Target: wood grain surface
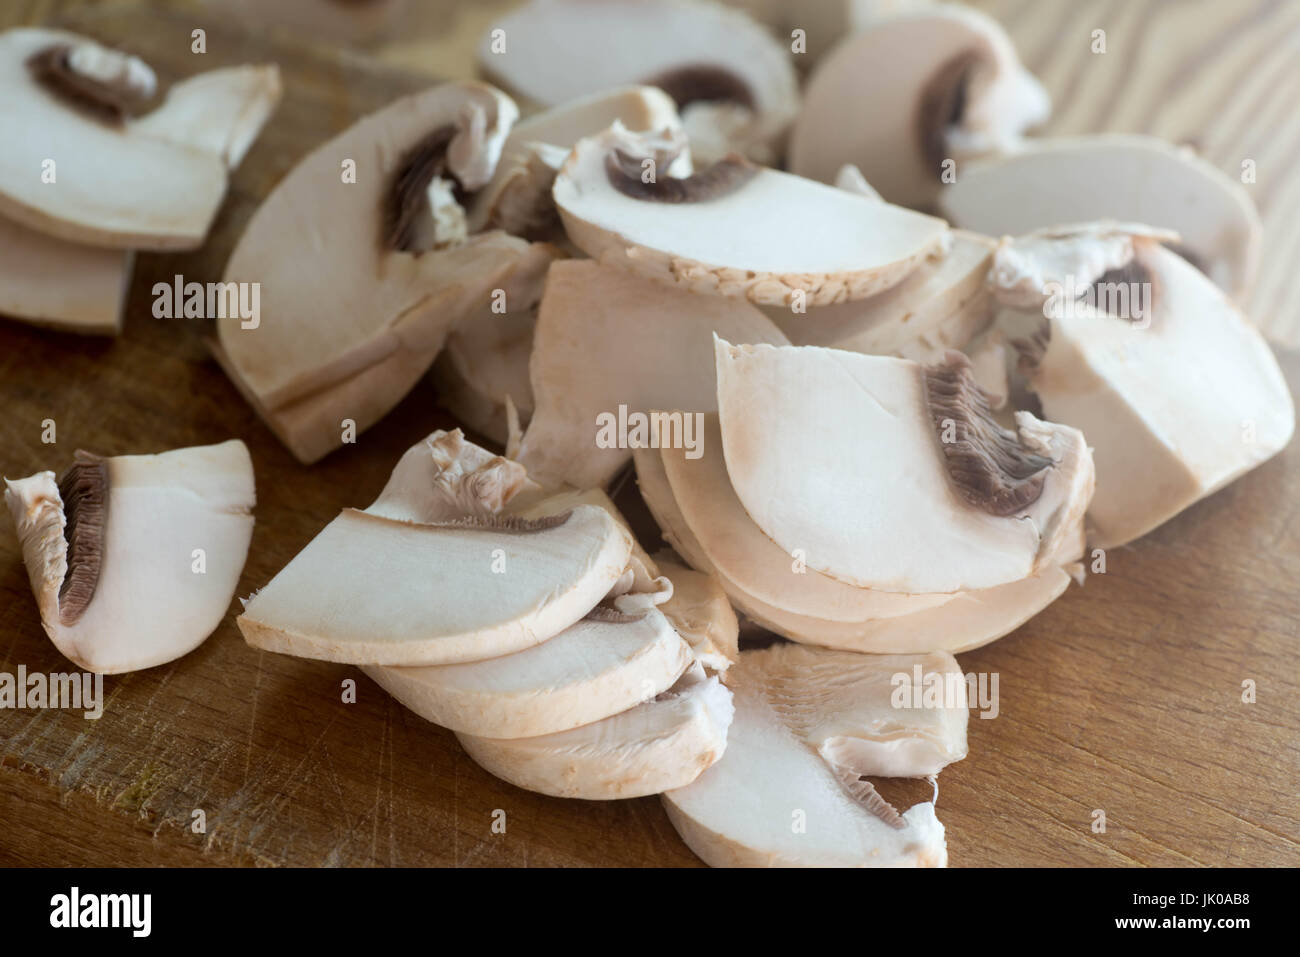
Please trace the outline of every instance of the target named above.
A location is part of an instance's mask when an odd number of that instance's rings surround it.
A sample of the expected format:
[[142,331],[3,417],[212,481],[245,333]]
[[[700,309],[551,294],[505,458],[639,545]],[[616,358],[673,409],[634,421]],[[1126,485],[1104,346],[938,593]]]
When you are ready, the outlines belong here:
[[[1300,444],[1285,453],[1132,546],[1110,552],[1105,575],[1093,575],[1013,635],[959,659],[966,670],[999,675],[1000,715],[970,725],[970,757],[942,773],[939,806],[953,865],[1300,865],[1300,674],[1295,658],[1300,629]],[[71,711],[0,711],[0,864],[685,866],[699,863],[675,835],[656,798],[599,803],[556,800],[516,789],[476,768],[450,735],[402,708],[355,668],[258,652],[245,646],[231,615],[199,650],[167,666],[105,679],[106,713],[96,722]],[[205,352],[203,321],[152,319],[149,289],[176,273],[213,280],[256,203],[303,153],[393,96],[427,82],[362,60],[226,30],[194,17],[45,2],[16,5],[4,15],[70,22],[76,29],[136,48],[168,76],[192,72],[188,33],[198,22],[210,29],[206,67],[272,58],[285,70],[286,100],[238,173],[209,244],[192,255],[139,257],[122,338],[101,342],[0,321],[0,471],[11,477],[65,467],[78,447],[108,454],[151,451],[240,437],[249,445],[257,471],[257,525],[238,595],[260,588],[343,507],[370,502],[404,448],[448,421],[426,383],[359,441],[310,468],[300,466],[263,426]],[[1132,102],[1192,104],[1198,71],[1149,73],[1145,56],[1129,56],[1130,83],[1167,82],[1169,95],[1062,94],[1057,87],[1087,75],[1062,37],[1091,30],[1091,19],[1066,4],[1010,2],[996,6],[1064,108],[1063,128],[1183,129],[1213,143],[1216,127],[1158,119]],[[70,667],[42,632],[12,529],[0,519],[0,673],[65,671]],[[1251,65],[1276,75],[1265,54],[1295,43],[1294,6],[1261,3],[1257,17],[1207,49],[1226,78],[1257,85]],[[1180,4],[1100,4],[1117,54],[1126,30],[1184,19]],[[1240,112],[1241,129],[1270,114],[1279,141],[1296,121],[1277,112],[1265,85],[1257,108]],[[618,496],[647,545],[657,541],[630,481]],[[1292,391],[1300,387],[1300,353],[1282,353]],[[57,445],[41,444],[42,419],[57,421]],[[1256,45],[1249,57],[1228,53],[1234,38]],[[1263,135],[1260,141],[1278,164],[1286,152]],[[1296,191],[1280,181],[1271,187],[1277,203]],[[1257,702],[1241,701],[1246,680],[1257,683]],[[1091,829],[1095,810],[1106,812],[1106,833]],[[342,701],[347,679],[357,684],[357,703]],[[191,829],[196,809],[205,812],[205,834]],[[507,815],[504,835],[491,829],[497,811]],[[1047,6],[1065,28],[1048,30]],[[1220,5],[1195,3],[1205,19]]]

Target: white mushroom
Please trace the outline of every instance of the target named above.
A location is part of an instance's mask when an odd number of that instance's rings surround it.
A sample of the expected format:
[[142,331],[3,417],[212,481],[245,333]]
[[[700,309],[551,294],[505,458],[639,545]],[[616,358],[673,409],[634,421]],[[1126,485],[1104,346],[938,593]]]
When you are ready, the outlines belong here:
[[50,471],[6,483],[5,498],[14,520],[43,625],[56,647],[82,669],[112,674],[149,668],[183,656],[203,642],[224,617],[241,574],[253,528],[254,482],[251,461],[244,443],[234,440],[217,445],[180,449],[159,454],[102,457],[83,452],[58,482]]
[[263,589],[250,598],[237,622],[248,644],[268,650],[347,663],[387,665],[437,665],[476,661],[524,650],[554,637],[587,615],[620,580],[632,554],[632,536],[603,508],[587,505],[530,517],[497,514],[525,482],[520,466],[463,442],[458,433],[437,433],[407,452],[379,499],[367,510],[347,509],[331,523]]
[[[446,84],[396,101],[317,149],[288,174],[255,213],[227,265],[225,281],[259,283],[261,319],[253,324],[235,315],[220,319],[214,352],[229,375],[270,426],[302,462],[313,462],[343,443],[345,418],[362,431],[387,413],[431,366],[450,329],[508,281],[513,271],[552,257],[554,250],[497,232],[484,233],[447,249],[424,251],[414,244],[431,213],[426,199],[429,182],[440,172],[480,184],[485,173],[479,153],[496,157],[517,110],[507,97],[482,84]],[[355,182],[348,182],[349,163],[355,166]],[[479,145],[477,152],[459,148],[465,143]]]
[[922,208],[931,207],[942,188],[945,161],[956,162],[959,181],[966,157],[1010,148],[1022,131],[1045,120],[1051,106],[1044,88],[1022,67],[1001,25],[983,13],[957,5],[927,4],[914,10],[873,20],[865,29],[849,36],[818,64],[805,90],[804,101],[790,138],[789,167],[795,173],[829,183],[844,164],[855,164],[878,192],[891,202]]
[[[1205,275],[1159,242],[1167,234],[1138,227],[1102,223],[1050,231],[1003,244],[990,277],[997,293],[1018,309],[1034,309],[1043,330],[1024,346],[1023,366],[1046,415],[1084,430],[1096,460],[1097,490],[1087,515],[1095,530],[1089,539],[1103,547],[1120,545],[1140,536],[1265,461],[1287,444],[1294,431],[1294,405],[1275,359],[1259,333]],[[1033,280],[1041,283],[1036,303],[1029,293]]]
[[540,645],[490,660],[428,667],[364,667],[367,674],[412,711],[433,722],[453,730],[490,738],[519,738],[565,731],[628,710],[670,688],[693,661],[692,651],[659,610],[651,608],[636,616],[613,612],[590,615]]
[[1243,184],[1186,148],[1176,147],[1156,138],[1125,133],[1027,141],[1017,151],[964,166],[956,181],[940,193],[940,206],[958,225],[997,236],[1022,234],[1059,224],[1109,219],[1148,224],[1178,233],[1179,241],[1170,245],[1234,297],[1242,298],[1250,288],[1260,259],[1263,225]]
[[[695,294],[637,276],[629,271],[587,260],[555,262],[548,274],[534,335],[530,371],[535,409],[517,456],[532,478],[544,485],[566,484],[580,488],[606,485],[631,459],[630,445],[655,441],[646,413],[667,407],[688,410],[665,419],[660,441],[686,443],[692,422],[682,416],[717,408],[711,343],[713,333],[738,341],[783,344],[788,340],[757,308],[743,301]],[[629,427],[626,436],[619,435],[620,423]],[[637,420],[646,426],[636,431]]]
[[936,365],[808,347],[735,346],[717,341],[719,414],[728,474],[737,496],[758,527],[789,554],[797,552],[809,567],[858,587],[913,593],[966,591],[1019,581],[1048,566],[1062,539],[1074,528],[1092,496],[1093,466],[1083,435],[1075,429],[1039,420],[1025,411],[1017,414],[1015,431],[994,422],[964,356],[954,352]]
[[559,797],[595,800],[621,799],[650,795],[687,785],[723,755],[733,714],[731,694],[716,677],[706,678],[697,664],[670,689],[652,700],[611,717],[564,732],[517,739],[492,739],[461,733],[456,736],[471,758],[487,771],[519,787]]
[[735,150],[768,164],[777,158],[784,133],[798,107],[797,81],[787,48],[745,14],[711,3],[670,0],[626,0],[614,3],[592,3],[581,0],[533,0],[497,22],[480,44],[479,61],[487,75],[519,96],[545,106],[556,106],[598,91],[637,83],[663,88],[676,102],[694,143],[714,140],[716,157]]
[[228,169],[237,164],[280,96],[278,73],[274,66],[224,69],[176,83],[158,109],[138,119],[131,114],[152,94],[152,72],[141,62],[71,33],[24,27],[0,33],[0,78],[6,91],[5,109],[0,112],[0,140],[7,144],[0,156],[0,216],[68,242],[123,249],[187,249],[199,246],[226,191]]
[[[928,775],[965,755],[966,697],[960,670],[949,654],[921,657],[875,657],[780,645],[759,651],[745,651],[727,677],[734,696],[735,715],[723,757],[688,786],[664,793],[662,801],[675,828],[695,853],[711,866],[946,866],[944,831],[928,801],[900,813],[882,798],[864,775]],[[900,709],[891,699],[897,673],[912,682],[916,665],[960,696],[930,709],[908,699]]]
[[738,622],[718,578],[683,566],[669,553],[654,556],[658,572],[672,583],[672,597],[659,607],[678,633],[691,647],[698,662],[714,673],[725,672],[738,657]]
[[756,303],[782,306],[801,301],[810,307],[865,298],[898,284],[947,238],[945,222],[729,156],[687,178],[668,175],[667,168],[684,143],[678,138],[638,136],[616,126],[601,135],[580,141],[557,177],[553,193],[569,238],[590,257],[699,292],[746,298]]

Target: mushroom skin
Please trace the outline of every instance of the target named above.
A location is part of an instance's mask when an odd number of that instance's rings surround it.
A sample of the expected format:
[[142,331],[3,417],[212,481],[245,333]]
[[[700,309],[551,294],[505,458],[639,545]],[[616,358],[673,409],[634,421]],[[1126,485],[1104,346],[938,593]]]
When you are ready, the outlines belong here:
[[234,440],[218,445],[180,449],[155,455],[133,455],[102,458],[84,453],[59,483],[50,471],[6,483],[5,500],[12,514],[45,631],[58,649],[82,669],[109,674],[145,669],[179,658],[204,642],[225,615],[241,574],[253,528],[251,510],[255,502],[251,461],[244,443]]

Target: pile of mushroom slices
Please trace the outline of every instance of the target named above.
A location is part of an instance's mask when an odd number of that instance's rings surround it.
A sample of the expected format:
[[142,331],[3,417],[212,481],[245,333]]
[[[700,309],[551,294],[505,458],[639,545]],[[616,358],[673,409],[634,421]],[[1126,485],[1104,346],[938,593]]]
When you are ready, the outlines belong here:
[[278,69],[273,65],[217,69],[174,83],[160,99],[155,72],[140,59],[77,35],[55,30],[23,28],[0,32],[0,70],[5,76],[5,105],[0,117],[0,279],[0,314],[63,330],[106,335],[118,334],[135,251],[190,250],[201,246],[226,190],[229,171],[238,166],[281,96]]
[[12,515],[44,629],[58,650],[83,669],[108,675],[143,669],[178,659],[200,645],[226,616],[243,569],[253,529],[254,477],[248,450],[242,442],[233,440],[216,445],[178,449],[154,455],[100,456],[81,451],[59,480],[50,470],[5,483],[5,499]]

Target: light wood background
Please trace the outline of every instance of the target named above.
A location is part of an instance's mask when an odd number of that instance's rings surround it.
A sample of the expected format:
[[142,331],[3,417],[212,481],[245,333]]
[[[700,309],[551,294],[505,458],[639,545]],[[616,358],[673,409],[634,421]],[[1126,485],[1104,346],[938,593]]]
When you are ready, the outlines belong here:
[[[999,674],[1001,715],[970,723],[970,757],[942,773],[939,805],[953,865],[1300,865],[1300,668],[1300,446],[1284,454],[1146,538],[1108,555],[1108,567],[1008,638],[960,658],[964,669]],[[0,864],[413,865],[686,865],[698,863],[676,837],[655,798],[598,804],[551,799],[512,788],[475,767],[446,732],[409,713],[353,668],[251,651],[229,618],[199,650],[168,666],[106,679],[107,713],[98,723],[68,711],[0,711]],[[255,204],[302,154],[364,113],[425,81],[347,56],[219,27],[210,17],[45,1],[0,7],[0,23],[67,21],[80,30],[139,50],[167,77],[192,70],[187,37],[195,24],[209,28],[208,66],[275,58],[286,72],[286,101],[239,171],[209,245],[194,255],[140,257],[122,338],[99,342],[0,321],[0,471],[12,477],[66,466],[78,446],[113,455],[243,437],[258,469],[258,521],[239,595],[260,587],[344,506],[366,503],[378,492],[401,451],[446,420],[425,384],[358,443],[311,468],[300,467],[265,429],[204,351],[202,323],[150,317],[151,283],[178,272],[199,280],[215,278]],[[1273,242],[1258,292],[1279,317],[1287,307],[1296,233],[1282,212],[1300,196],[1285,170],[1296,150],[1297,3],[1006,3],[989,4],[1010,26],[1026,60],[1054,91],[1060,131],[1125,128],[1196,140],[1216,162],[1234,169],[1238,155],[1258,155],[1261,205]],[[12,530],[0,520],[0,671],[60,671],[69,667],[41,631]],[[476,4],[469,13],[445,12],[440,35],[382,51],[389,64],[410,67],[422,48],[461,51],[501,4]],[[630,482],[620,498],[648,545],[656,537]],[[1107,28],[1110,53],[1098,61],[1087,52],[1091,29]],[[449,77],[468,68],[462,54],[432,63]],[[41,419],[58,421],[58,445],[40,444]],[[1300,355],[1282,357],[1293,390],[1300,386]],[[359,702],[342,704],[342,681],[356,679]],[[1242,703],[1242,682],[1257,682],[1257,702]],[[507,833],[491,833],[492,814],[506,811]],[[206,833],[192,831],[193,811],[205,812]],[[1096,810],[1106,812],[1106,833],[1091,830]]]

